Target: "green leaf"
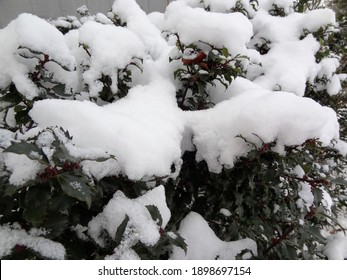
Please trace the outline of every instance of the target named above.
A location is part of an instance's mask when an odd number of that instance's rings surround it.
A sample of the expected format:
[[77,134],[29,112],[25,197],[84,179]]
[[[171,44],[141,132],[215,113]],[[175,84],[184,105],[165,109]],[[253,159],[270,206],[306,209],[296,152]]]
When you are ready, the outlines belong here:
[[184,239],[184,238],[181,237],[178,233],[174,232],[173,232],[176,236],[176,238],[173,238],[169,235],[167,235],[171,244],[180,248],[184,250],[185,253],[187,253],[187,245]]
[[[29,51],[33,54],[39,55],[43,55],[43,52],[32,49],[30,47],[24,46],[20,46],[17,48],[18,50],[25,49]],[[38,56],[34,56],[32,57],[36,57]]]
[[228,57],[229,56],[229,52],[227,48],[225,47],[221,49],[221,54],[222,52],[223,56]]
[[341,178],[337,178],[333,180],[332,179],[331,183],[344,186],[347,186],[347,181]]
[[49,60],[57,64],[63,69],[66,71],[71,72],[71,70],[68,66],[64,65],[61,63],[53,59],[51,59]]
[[87,204],[88,208],[90,208],[92,201],[93,194],[90,188],[83,177],[71,175],[69,174],[64,173],[58,175],[57,178],[58,181],[61,186],[63,191],[69,196],[75,198],[80,201],[84,202]]
[[24,210],[23,214],[23,218],[28,222],[32,224],[36,227],[36,226],[40,226],[43,222],[45,218],[46,212],[45,206],[41,206],[43,207],[35,208],[29,208]]
[[237,206],[242,205],[243,201],[243,194],[241,193],[235,192],[235,202]]
[[46,204],[47,200],[51,197],[51,191],[49,185],[39,185],[31,187],[27,190],[25,197],[25,204],[28,206],[36,208]]
[[69,210],[75,203],[75,202],[74,198],[67,196],[62,192],[59,192],[59,193],[52,197],[48,202],[49,206],[49,210],[55,212],[62,212],[69,211]]
[[118,244],[120,244],[121,241],[126,228],[129,221],[129,219],[128,215],[125,215],[125,217],[121,224],[118,226],[115,237],[115,242]]
[[56,147],[55,151],[52,157],[53,157],[53,159],[58,161],[62,161],[62,162],[67,160],[70,161],[75,162],[79,161],[79,159],[71,155],[70,154],[68,150],[63,143],[59,143]]
[[317,206],[320,205],[321,202],[323,198],[323,191],[321,189],[317,188],[313,188],[312,191],[312,193],[314,197],[314,202]]
[[5,193],[4,191],[5,196],[10,196],[10,197],[14,195],[14,194],[27,187],[27,185],[21,185],[17,186],[19,185],[6,184],[5,187]]
[[57,94],[59,96],[69,96],[69,95],[65,93],[65,85],[63,84],[59,84],[55,86],[52,89],[56,95]]
[[316,227],[308,227],[307,230],[312,236],[316,237],[316,239],[320,242],[324,244],[325,242],[326,244],[326,238],[323,236],[322,235],[320,229]]
[[15,114],[15,118],[17,126],[18,125],[24,125],[30,122],[31,120],[31,119],[28,113],[30,111],[28,110],[22,110],[24,111],[20,111]]
[[150,214],[153,220],[160,226],[162,226],[163,220],[159,210],[157,206],[153,205],[147,205],[146,207]]
[[14,111],[17,113],[27,109],[28,108],[22,105],[18,105],[14,107]]
[[10,87],[9,90],[9,92],[0,97],[0,101],[12,103],[10,104],[19,104],[22,100],[22,99],[18,92],[15,88],[16,87]]
[[52,238],[59,236],[66,230],[69,224],[69,217],[66,215],[58,213],[51,213],[46,217],[46,221],[42,226],[42,227],[49,230],[49,237]]
[[39,161],[40,163],[44,163],[48,164],[49,162],[48,158],[47,157],[42,150],[42,149],[39,148],[34,144],[23,141],[22,141],[18,143],[16,142],[12,142],[12,145],[2,151],[5,153],[10,153],[21,154],[25,155],[30,159]]

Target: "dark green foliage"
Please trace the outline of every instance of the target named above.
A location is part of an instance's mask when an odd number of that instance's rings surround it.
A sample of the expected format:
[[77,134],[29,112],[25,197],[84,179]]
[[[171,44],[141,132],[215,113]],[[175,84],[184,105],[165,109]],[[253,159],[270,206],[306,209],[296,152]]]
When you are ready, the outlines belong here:
[[[102,259],[106,256],[112,254],[115,247],[119,245],[123,239],[129,220],[127,216],[118,228],[115,239],[111,238],[105,230],[103,237],[107,240],[105,246],[101,247],[86,235],[87,239],[79,239],[72,228],[76,226],[87,226],[90,220],[102,211],[104,207],[118,190],[122,191],[130,198],[136,198],[150,189],[145,182],[136,182],[123,177],[107,177],[99,181],[86,175],[82,170],[79,163],[88,158],[80,158],[71,155],[65,144],[72,140],[70,134],[60,128],[51,128],[44,131],[29,141],[14,142],[2,153],[13,153],[26,156],[30,159],[43,165],[42,171],[37,173],[37,178],[19,186],[10,184],[8,180],[9,176],[1,176],[0,199],[0,224],[13,223],[19,223],[23,229],[42,228],[47,230],[45,237],[63,244],[67,251],[67,259]],[[141,244],[136,245],[135,250],[148,252],[146,258],[158,259],[167,257],[173,245],[186,249],[185,241],[176,232],[176,239],[161,228],[163,220],[158,208],[152,204],[146,206],[152,218],[160,228],[161,237],[158,243],[152,248]],[[32,259],[43,258],[35,252],[22,246],[16,246],[10,258],[18,259],[25,258]],[[38,143],[38,139],[42,133],[50,133],[53,140],[49,147],[53,153],[49,158]],[[92,159],[98,161],[103,161],[114,157],[110,156],[106,158]]]
[[272,16],[276,16],[285,17],[286,15],[284,8],[277,6],[279,5],[273,4],[272,7],[273,8],[269,10],[269,14],[274,15]]
[[323,1],[321,0],[298,0],[294,2],[294,10],[297,12],[302,13],[306,11],[307,10],[312,10],[317,9],[323,6]]
[[[24,156],[40,164],[41,168],[35,178],[21,185],[10,184],[10,171],[1,166],[0,187],[0,225],[18,223],[23,229],[42,228],[47,230],[45,237],[61,243],[66,249],[66,259],[102,259],[114,253],[114,249],[122,243],[131,227],[130,219],[126,214],[112,239],[105,230],[101,234],[105,241],[105,246],[101,246],[93,241],[84,229],[85,238],[78,237],[75,226],[86,227],[93,217],[99,214],[117,191],[121,191],[130,199],[138,198],[156,185],[164,184],[167,204],[171,212],[171,218],[167,226],[163,229],[163,219],[158,208],[153,205],[146,205],[149,215],[158,225],[160,240],[152,247],[138,242],[132,249],[143,259],[168,259],[173,246],[189,249],[183,238],[177,232],[181,222],[192,210],[202,215],[219,238],[224,241],[233,241],[249,237],[257,242],[258,252],[257,259],[325,259],[322,249],[326,241],[320,231],[324,228],[330,228],[334,231],[342,231],[336,219],[340,206],[346,206],[347,180],[339,176],[345,172],[346,160],[334,148],[334,143],[329,147],[324,147],[314,138],[300,145],[285,147],[285,154],[277,153],[274,148],[277,143],[262,143],[260,147],[240,136],[251,148],[249,153],[236,161],[233,168],[224,168],[220,174],[210,172],[206,163],[195,159],[196,151],[183,153],[183,165],[177,179],[156,178],[150,182],[130,180],[122,175],[97,179],[87,175],[81,168],[81,162],[89,159],[72,156],[66,144],[71,143],[72,137],[64,129],[52,127],[25,141],[16,141],[7,147],[1,147],[3,153],[12,153]],[[169,59],[178,66],[172,75],[181,84],[176,94],[178,106],[184,110],[203,110],[211,107],[209,87],[220,82],[226,89],[236,77],[246,75],[242,63],[248,59],[227,50],[200,41],[186,47],[176,33],[178,56]],[[11,83],[6,89],[0,89],[1,110],[4,112],[0,127],[13,132],[24,132],[35,126],[28,114],[35,101],[48,98],[71,99],[76,98],[64,85],[56,82],[52,74],[46,69],[47,63],[56,63],[47,55],[23,47],[19,49],[22,58],[36,61],[36,66],[29,75],[31,80],[40,90],[40,96],[28,101]],[[327,57],[338,55],[345,59],[346,25],[346,13],[338,13],[342,33],[332,32],[329,26],[320,29],[313,34],[322,45],[316,57],[318,62]],[[142,60],[134,57],[130,64],[123,69],[117,69],[117,92],[111,91],[112,77],[103,75],[100,80],[103,84],[103,89],[93,101],[113,102],[127,95],[132,81],[132,71],[137,68],[141,70]],[[341,126],[341,138],[347,140],[346,95],[329,96],[325,90],[319,90],[319,86],[328,83],[327,77],[320,77],[312,84],[307,83],[306,96],[334,109],[338,113]],[[43,259],[38,253],[18,244],[7,259]],[[314,200],[310,207],[297,207],[303,184],[310,187]],[[298,12],[316,8],[320,1],[301,0],[295,2],[293,9]],[[262,44],[254,46],[263,56],[271,49],[271,42],[264,37]],[[38,140],[42,133],[50,133],[53,139],[49,146],[42,147]],[[324,201],[325,191],[337,202],[330,212]],[[237,1],[235,8],[228,12],[240,12],[250,18],[241,1]],[[283,8],[275,5],[269,12],[275,16],[285,16]],[[124,27],[128,24],[115,14],[111,19],[115,25]],[[294,171],[299,165],[306,175],[300,177]],[[91,160],[104,161],[116,157],[110,156]],[[255,11],[259,2],[251,0],[252,7]],[[221,209],[227,209],[232,215],[227,217]],[[14,113],[14,122],[8,122],[8,117]],[[87,54],[91,56],[88,46],[82,45]],[[346,63],[342,63],[340,71],[346,71]],[[342,8],[344,0],[336,0]],[[200,5],[209,10],[202,0]],[[82,16],[90,16],[87,10]],[[241,258],[245,252],[241,252],[237,258]],[[309,34],[303,31],[303,38]],[[47,155],[47,149],[53,153]]]
[[[170,58],[170,61],[178,60],[182,62],[182,66],[174,71],[174,78],[178,80],[182,83],[182,87],[177,91],[176,96],[179,107],[184,110],[200,110],[212,107],[214,104],[209,101],[209,94],[207,86],[215,86],[216,82],[220,83],[227,89],[228,87],[237,76],[244,76],[245,72],[242,62],[246,57],[239,55],[232,56],[226,47],[218,48],[205,42],[200,42],[186,46],[181,42],[178,34],[174,34],[177,38],[176,46],[179,52],[178,56],[174,58]],[[185,57],[189,55],[189,59]],[[208,50],[204,50],[206,47]]]
[[[115,68],[117,75],[117,91],[112,90],[112,84],[113,82],[111,76],[102,74],[102,76],[99,80],[103,85],[102,90],[98,94],[98,98],[92,98],[94,102],[99,98],[107,103],[111,103],[117,100],[126,96],[131,86],[132,78],[132,72],[136,69],[142,72],[142,67],[143,59],[134,57],[129,64],[124,67],[123,69],[119,69]],[[83,48],[90,57],[93,55],[89,50],[89,47],[85,45],[82,45]],[[86,71],[89,66],[86,67]]]
[[[236,2],[235,7],[230,10],[230,12],[239,12],[243,14],[247,17],[250,18],[249,12],[246,10],[241,1],[240,0]],[[258,0],[250,0],[249,2],[252,8],[256,11],[259,4]]]
[[[258,258],[265,259],[293,259],[326,258],[321,253],[321,246],[326,242],[320,233],[321,227],[335,224],[335,216],[325,209],[322,200],[322,189],[326,190],[333,196],[330,191],[333,184],[329,181],[329,177],[324,177],[316,167],[313,159],[326,158],[330,153],[336,155],[335,150],[322,148],[318,142],[311,140],[300,146],[287,148],[286,156],[273,152],[274,143],[265,144],[261,147],[252,149],[246,157],[241,158],[232,169],[225,169],[219,174],[210,173],[205,162],[195,162],[195,152],[186,152],[181,174],[176,181],[170,180],[166,187],[168,204],[173,213],[170,222],[172,226],[178,225],[182,217],[192,211],[197,212],[204,217],[215,232],[222,240],[233,241],[248,237],[254,239],[258,246]],[[315,198],[314,204],[308,209],[299,210],[297,203],[302,182],[308,183],[311,187]],[[299,164],[307,174],[301,178],[294,174],[293,170]],[[224,208],[233,214],[229,217],[225,216],[219,211]],[[336,192],[340,187],[335,187]]]
[[[0,101],[2,104],[0,112],[4,112],[0,121],[0,127],[14,132],[19,131],[23,132],[33,127],[34,124],[29,116],[29,112],[32,108],[35,101],[52,98],[61,99],[72,99],[73,97],[72,93],[68,92],[65,85],[56,81],[52,73],[47,68],[47,63],[54,63],[58,65],[66,71],[70,71],[67,67],[59,63],[52,59],[46,54],[24,47],[20,47],[18,50],[20,56],[25,59],[36,61],[36,64],[33,70],[28,74],[29,78],[37,87],[39,91],[39,95],[30,100],[23,95],[17,90],[16,86],[12,83],[6,88],[0,89]],[[8,122],[8,117],[12,114],[14,114],[14,120]]]

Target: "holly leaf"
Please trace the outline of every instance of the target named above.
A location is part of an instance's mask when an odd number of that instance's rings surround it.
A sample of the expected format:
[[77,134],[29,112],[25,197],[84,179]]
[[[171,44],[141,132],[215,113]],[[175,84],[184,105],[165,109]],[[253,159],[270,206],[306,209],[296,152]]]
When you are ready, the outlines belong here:
[[317,188],[313,188],[312,191],[312,193],[314,197],[314,201],[316,205],[319,205],[323,199],[323,191],[321,189]]
[[58,236],[62,234],[66,229],[69,223],[69,217],[66,215],[58,213],[50,213],[46,218],[46,222],[41,226],[44,228],[49,230],[49,237],[53,238]]
[[341,178],[337,178],[333,180],[332,179],[331,183],[344,186],[347,186],[347,181]]
[[38,208],[28,208],[23,211],[23,218],[28,222],[32,224],[33,224],[34,227],[41,225],[45,218],[46,212],[45,206],[42,206]]
[[59,96],[66,97],[71,95],[67,94],[66,95],[65,89],[65,85],[63,84],[59,84],[55,86],[52,89],[55,94]]
[[230,56],[229,55],[229,52],[227,48],[225,47],[224,46],[221,50],[222,55],[226,57]]
[[58,175],[57,178],[58,181],[61,186],[63,191],[69,196],[75,198],[80,201],[85,202],[90,209],[92,201],[93,194],[90,188],[87,184],[83,177],[71,175],[69,174],[64,173]]
[[10,197],[14,195],[16,193],[25,188],[27,188],[27,185],[23,184],[24,185],[18,185],[7,184],[3,185],[5,188],[5,190],[4,195],[6,196],[10,196]]
[[157,207],[158,206],[152,205],[148,205],[146,206],[145,206],[149,212],[153,220],[160,226],[162,226],[163,220],[159,210]]
[[129,219],[128,215],[125,215],[125,217],[121,224],[118,226],[115,237],[115,242],[118,244],[120,244],[121,241],[126,228],[129,221]]
[[171,232],[175,235],[174,239],[172,235],[168,234],[167,235],[171,244],[180,248],[183,250],[184,250],[185,254],[187,253],[187,245],[184,239],[178,233],[174,232]]
[[56,148],[54,153],[52,157],[54,160],[63,162],[64,161],[69,160],[67,161],[75,162],[79,161],[79,159],[71,155],[70,154],[68,150],[63,143],[58,143],[60,144],[57,144],[55,148]]
[[25,155],[30,159],[39,161],[41,163],[49,164],[49,161],[47,157],[42,150],[42,149],[39,148],[34,144],[23,141],[19,142],[12,142],[12,145],[3,150],[4,153],[12,153]]
[[47,185],[39,185],[28,188],[28,189],[25,195],[25,203],[27,206],[34,207],[39,207],[42,205],[46,204],[47,200],[51,197],[51,191],[49,186]]

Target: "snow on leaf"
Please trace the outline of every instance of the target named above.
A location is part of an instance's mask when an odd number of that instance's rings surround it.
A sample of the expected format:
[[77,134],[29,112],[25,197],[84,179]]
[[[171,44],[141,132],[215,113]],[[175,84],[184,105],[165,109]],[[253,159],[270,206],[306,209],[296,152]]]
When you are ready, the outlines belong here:
[[73,175],[63,173],[63,174],[58,174],[57,179],[63,190],[67,195],[75,198],[87,204],[88,208],[90,208],[92,202],[93,194],[90,188],[85,181],[86,180],[82,177],[78,177]]

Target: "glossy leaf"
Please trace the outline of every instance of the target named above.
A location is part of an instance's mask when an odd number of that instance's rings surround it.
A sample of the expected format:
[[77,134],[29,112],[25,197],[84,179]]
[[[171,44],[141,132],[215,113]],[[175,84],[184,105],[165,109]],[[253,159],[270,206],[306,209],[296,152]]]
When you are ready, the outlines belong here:
[[33,160],[36,160],[42,163],[48,163],[49,161],[47,157],[42,150],[42,149],[39,148],[34,144],[28,142],[22,141],[20,142],[12,142],[12,145],[3,150],[4,153],[12,153],[25,155],[29,158]]
[[153,220],[160,226],[162,226],[163,220],[159,210],[157,206],[153,205],[147,205],[146,207],[150,214]]
[[80,201],[85,202],[87,205],[89,209],[90,207],[92,202],[93,196],[93,194],[90,188],[83,177],[79,177],[69,174],[64,173],[59,175],[58,174],[57,179],[64,192],[69,196],[75,198]]

